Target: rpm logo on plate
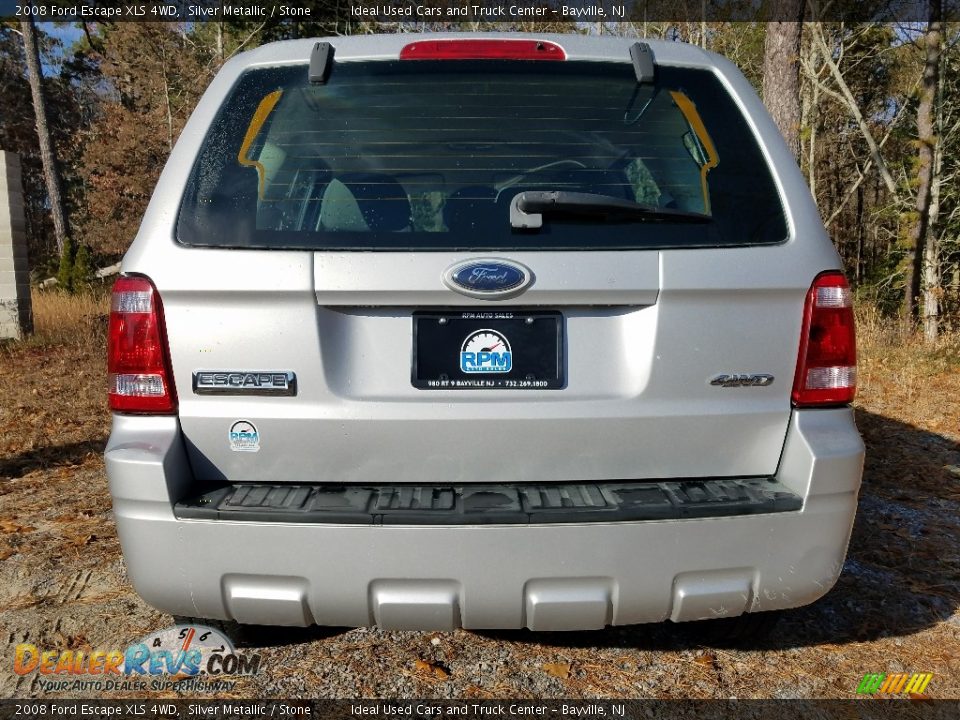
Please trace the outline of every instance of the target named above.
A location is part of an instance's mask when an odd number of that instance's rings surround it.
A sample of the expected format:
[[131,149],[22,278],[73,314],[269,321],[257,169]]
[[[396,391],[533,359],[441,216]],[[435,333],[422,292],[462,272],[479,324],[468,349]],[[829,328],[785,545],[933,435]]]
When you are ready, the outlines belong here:
[[495,330],[489,329],[483,329],[473,332],[467,336],[462,345],[460,355],[460,370],[465,373],[508,373],[512,368],[512,353],[509,342],[503,334]]

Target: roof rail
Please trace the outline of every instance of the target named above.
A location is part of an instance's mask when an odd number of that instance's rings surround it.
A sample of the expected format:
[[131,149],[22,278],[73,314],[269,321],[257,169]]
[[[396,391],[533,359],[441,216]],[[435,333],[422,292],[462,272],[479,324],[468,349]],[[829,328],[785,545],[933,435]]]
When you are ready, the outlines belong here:
[[312,84],[326,84],[332,64],[335,49],[329,42],[317,42],[314,46],[311,53],[309,69],[309,82]]
[[636,79],[639,84],[652,83],[655,78],[655,70],[656,66],[653,51],[647,43],[637,42],[631,46],[629,51],[636,75]]

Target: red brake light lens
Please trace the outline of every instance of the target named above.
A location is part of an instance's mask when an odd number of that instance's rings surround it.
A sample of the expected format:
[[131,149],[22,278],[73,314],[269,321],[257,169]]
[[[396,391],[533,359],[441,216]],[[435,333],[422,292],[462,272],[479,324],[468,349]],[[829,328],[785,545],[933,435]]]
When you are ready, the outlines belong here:
[[122,276],[114,283],[108,337],[109,404],[112,411],[136,413],[169,414],[176,412],[177,404],[168,354],[162,308],[159,295],[149,278],[134,276]]
[[446,40],[432,40],[412,42],[401,49],[400,60],[463,60],[486,59],[519,60],[566,60],[566,54],[562,47],[553,42],[538,40],[506,39],[450,39]]
[[851,292],[843,273],[832,271],[817,276],[808,292],[805,305],[797,367],[792,395],[794,406],[801,407],[846,404],[852,402],[856,391],[856,357],[855,326]]

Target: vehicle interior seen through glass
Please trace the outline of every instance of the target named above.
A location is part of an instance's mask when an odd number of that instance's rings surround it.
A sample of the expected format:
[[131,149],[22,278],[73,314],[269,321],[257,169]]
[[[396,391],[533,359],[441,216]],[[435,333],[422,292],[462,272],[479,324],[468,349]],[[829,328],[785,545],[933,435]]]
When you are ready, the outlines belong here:
[[[326,84],[309,84],[304,67],[259,68],[244,73],[215,120],[194,167],[181,210],[177,239],[189,245],[371,249],[550,248],[744,245],[781,242],[787,237],[782,205],[762,152],[736,105],[714,75],[709,71],[661,67],[653,84],[638,83],[629,64],[587,62],[475,61],[399,61],[337,63]],[[516,195],[541,191],[589,194],[587,207],[555,208],[536,232],[521,232],[510,223],[510,206]],[[704,222],[682,222],[684,216]]]

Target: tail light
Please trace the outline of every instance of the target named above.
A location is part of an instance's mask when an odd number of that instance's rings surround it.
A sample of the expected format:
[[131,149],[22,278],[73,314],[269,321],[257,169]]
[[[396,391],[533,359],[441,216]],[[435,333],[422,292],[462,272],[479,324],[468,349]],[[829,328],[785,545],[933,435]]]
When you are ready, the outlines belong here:
[[854,320],[851,291],[842,273],[832,271],[817,275],[806,297],[797,367],[792,395],[794,406],[801,407],[847,404],[854,399],[856,388],[856,353]]
[[461,60],[484,59],[519,60],[566,60],[566,53],[560,46],[553,42],[538,40],[508,39],[448,39],[446,40],[427,40],[414,42],[403,47],[400,53],[400,60]]
[[108,337],[109,403],[111,409],[118,412],[164,414],[175,413],[177,406],[176,395],[170,366],[161,301],[156,289],[148,278],[140,276],[122,276],[114,283]]

